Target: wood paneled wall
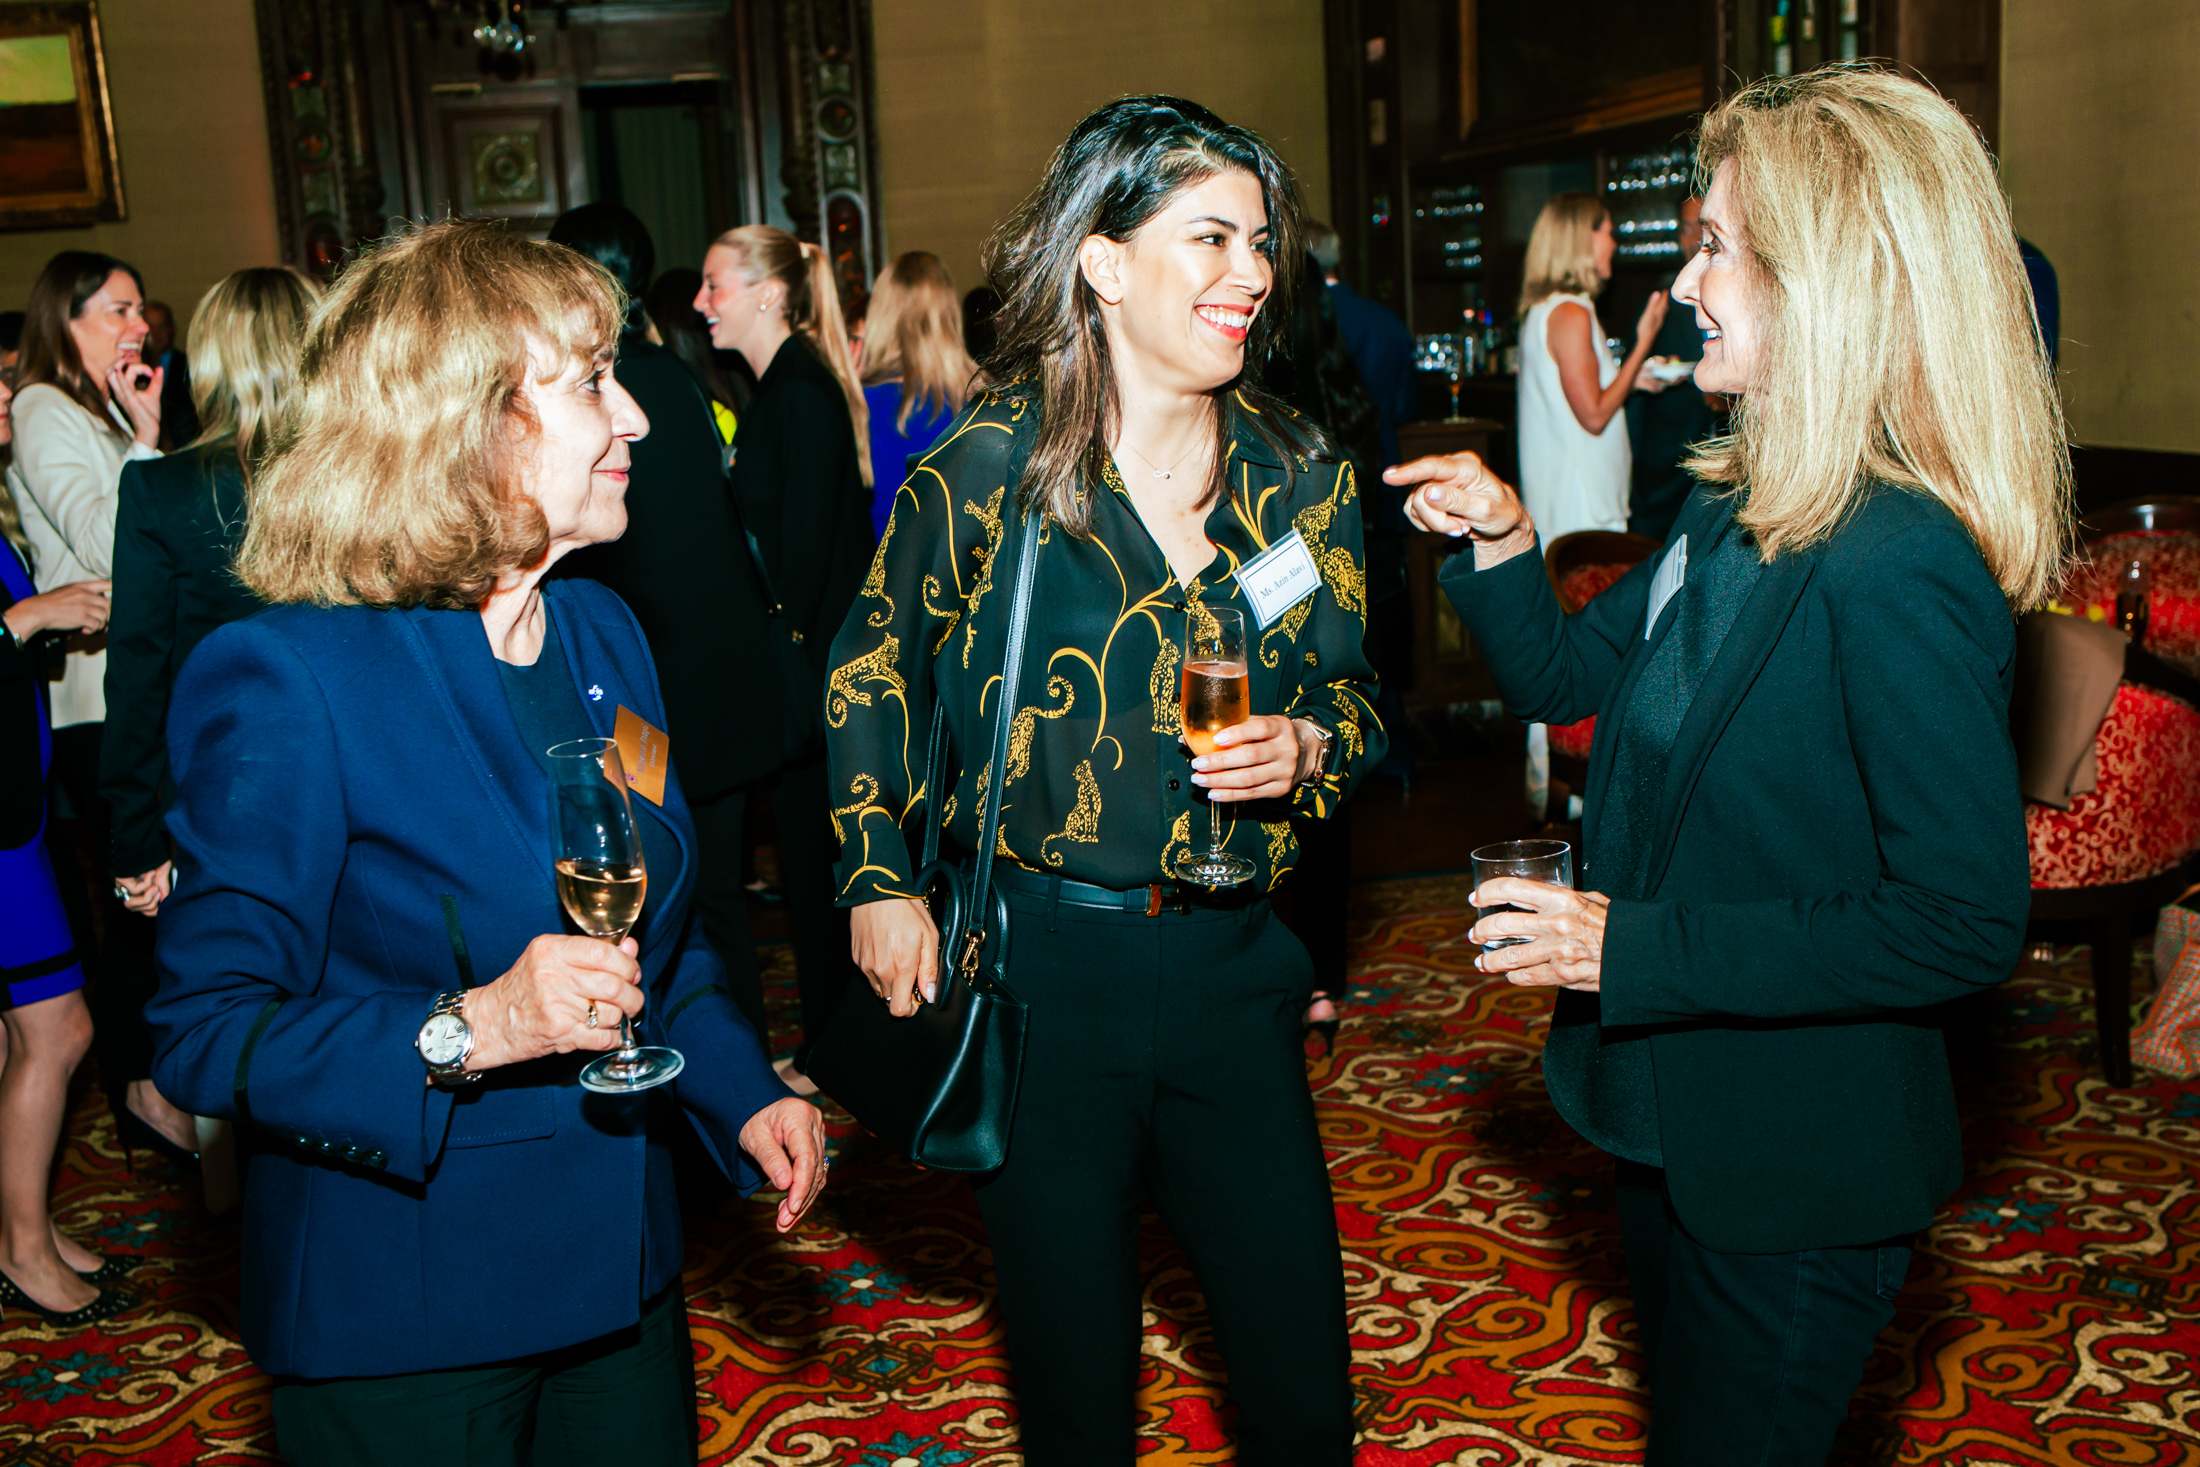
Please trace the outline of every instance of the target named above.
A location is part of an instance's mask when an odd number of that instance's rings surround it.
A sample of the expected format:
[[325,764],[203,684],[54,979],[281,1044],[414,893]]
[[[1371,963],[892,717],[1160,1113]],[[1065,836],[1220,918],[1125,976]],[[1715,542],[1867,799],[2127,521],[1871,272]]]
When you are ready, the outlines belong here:
[[2073,437],[2081,444],[2200,453],[2200,272],[2193,267],[2193,240],[2200,235],[2200,110],[2193,106],[2194,77],[2200,74],[2200,7],[2189,0],[2004,0],[2000,171],[2021,233],[2039,245],[2057,268],[2062,305],[2060,374]]
[[1034,187],[1052,151],[1092,107],[1125,93],[1164,92],[1186,96],[1265,136],[1297,171],[1311,210],[1324,217],[1331,206],[1320,5],[1313,0],[1118,0],[1106,5],[1033,4],[1033,0],[872,0],[878,135],[887,257],[916,248],[939,254],[964,292],[980,281],[979,250],[986,233]]

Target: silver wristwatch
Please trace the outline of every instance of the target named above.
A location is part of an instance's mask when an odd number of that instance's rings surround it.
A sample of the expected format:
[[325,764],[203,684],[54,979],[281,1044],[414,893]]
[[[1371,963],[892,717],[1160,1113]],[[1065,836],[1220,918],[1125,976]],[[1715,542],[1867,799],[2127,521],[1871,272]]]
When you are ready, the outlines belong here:
[[1314,767],[1308,778],[1309,782],[1320,779],[1324,775],[1335,746],[1335,733],[1312,718],[1300,718],[1299,722],[1303,723],[1316,735],[1321,747]]
[[465,990],[457,990],[438,996],[416,1038],[415,1047],[426,1066],[431,1080],[440,1085],[471,1084],[483,1078],[480,1073],[467,1071],[465,1066],[475,1047],[475,1036],[462,1011]]

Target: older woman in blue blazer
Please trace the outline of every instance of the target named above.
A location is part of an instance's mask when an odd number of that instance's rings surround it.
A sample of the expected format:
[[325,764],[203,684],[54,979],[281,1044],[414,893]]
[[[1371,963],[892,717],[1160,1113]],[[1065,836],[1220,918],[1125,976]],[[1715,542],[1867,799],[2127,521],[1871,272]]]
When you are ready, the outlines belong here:
[[[547,746],[611,732],[622,708],[662,727],[664,709],[647,642],[622,602],[588,581],[542,582],[553,561],[622,531],[630,445],[648,425],[612,373],[621,306],[609,277],[573,253],[486,225],[451,221],[415,231],[351,265],[309,328],[298,416],[257,484],[238,572],[275,609],[211,634],[182,671],[170,721],[178,884],[161,918],[156,1077],[193,1112],[234,1117],[256,1145],[246,1196],[242,1331],[254,1360],[274,1376],[278,1444],[292,1463],[580,1461],[693,1462],[693,1378],[679,1281],[683,1247],[666,1132],[680,1110],[737,1185],[784,1188],[777,1222],[789,1229],[815,1197],[825,1171],[818,1113],[778,1084],[690,914],[695,834],[676,776],[634,805],[652,881],[642,923],[620,946],[566,934],[553,884]],[[621,1015],[688,1058],[674,1085],[637,1096],[599,1096],[574,1083],[585,1053],[614,1046]]]

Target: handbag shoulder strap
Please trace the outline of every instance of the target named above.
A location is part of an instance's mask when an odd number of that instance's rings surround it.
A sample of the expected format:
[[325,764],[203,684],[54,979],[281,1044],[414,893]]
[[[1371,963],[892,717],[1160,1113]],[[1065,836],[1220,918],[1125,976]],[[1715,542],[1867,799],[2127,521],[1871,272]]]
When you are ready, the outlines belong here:
[[[1039,536],[1029,509],[1004,524],[1003,540],[995,554],[1007,553],[1011,537],[1018,538],[1018,571],[1010,609],[1008,645],[1004,660],[1002,693],[994,736],[993,768],[1005,770],[1005,754],[1015,707]],[[944,707],[935,687],[924,783],[927,806],[920,870],[937,860],[946,797],[941,784],[949,739]],[[1005,476],[1009,509],[1013,510],[1035,437],[1030,431],[1020,433],[1008,459]],[[996,843],[1000,800],[996,799],[983,824],[979,849],[984,855],[976,897],[982,901],[990,881],[990,859]]]
[[1014,523],[1020,544],[990,759],[995,784],[982,821],[963,952],[956,957],[965,978],[974,975],[983,947],[991,879],[1005,790],[1006,764],[1025,651],[1040,535],[1035,515],[1027,509]]

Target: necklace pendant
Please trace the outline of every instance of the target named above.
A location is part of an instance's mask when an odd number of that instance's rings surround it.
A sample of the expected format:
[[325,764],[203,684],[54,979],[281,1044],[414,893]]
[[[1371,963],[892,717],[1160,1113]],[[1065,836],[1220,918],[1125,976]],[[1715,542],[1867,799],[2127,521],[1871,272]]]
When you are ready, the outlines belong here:
[[1154,479],[1166,480],[1172,477],[1170,471],[1166,470],[1155,470],[1153,474]]

